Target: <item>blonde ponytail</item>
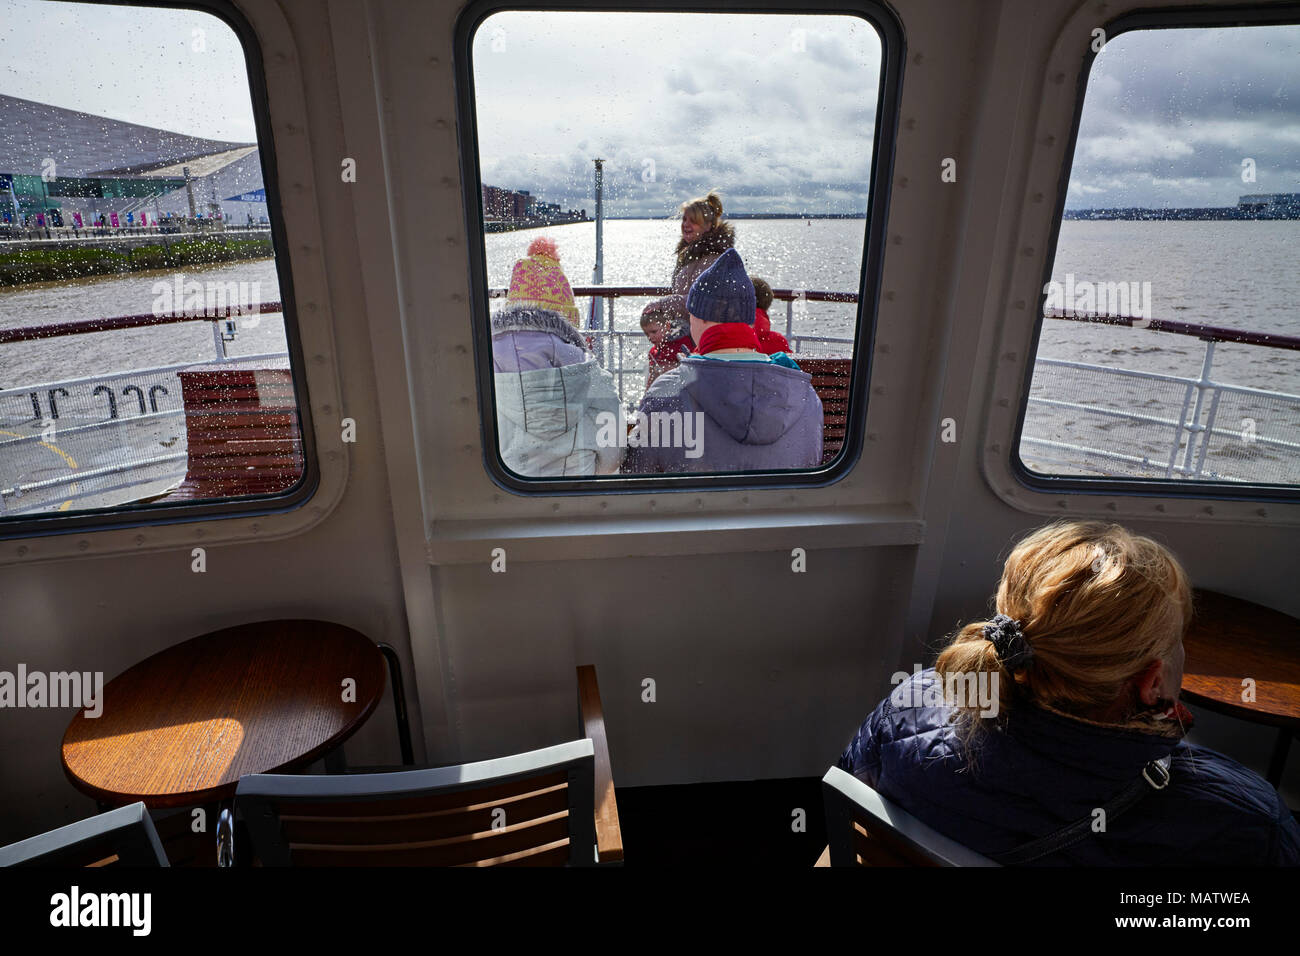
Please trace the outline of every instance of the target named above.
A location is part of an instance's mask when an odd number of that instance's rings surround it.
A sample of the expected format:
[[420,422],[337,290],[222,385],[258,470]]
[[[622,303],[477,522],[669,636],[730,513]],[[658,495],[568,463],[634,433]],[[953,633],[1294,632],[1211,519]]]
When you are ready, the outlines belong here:
[[[1083,718],[1114,705],[1125,692],[1126,685],[1154,659],[1171,660],[1190,623],[1192,610],[1190,582],[1176,558],[1159,543],[1116,525],[1093,521],[1060,521],[1037,530],[1021,541],[1007,559],[996,597],[997,613],[1014,622],[1014,636],[1023,640],[1023,653],[1001,655],[989,634],[1003,634],[1004,617],[965,625],[939,655],[935,668],[947,687],[965,675],[996,675],[998,715],[1026,701]],[[963,733],[968,742],[986,714],[968,700],[953,702],[967,723]]]

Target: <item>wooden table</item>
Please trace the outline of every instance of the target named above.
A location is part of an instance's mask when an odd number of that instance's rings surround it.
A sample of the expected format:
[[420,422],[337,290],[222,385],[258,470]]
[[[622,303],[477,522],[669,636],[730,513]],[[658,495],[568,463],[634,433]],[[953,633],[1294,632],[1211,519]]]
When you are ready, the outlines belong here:
[[[241,775],[291,770],[307,765],[351,735],[373,711],[384,692],[385,668],[381,651],[361,633],[341,625],[321,621],[283,620],[246,624],[206,634],[167,649],[131,667],[104,687],[102,716],[90,718],[80,711],[69,725],[62,744],[62,766],[73,785],[105,804],[143,802],[152,809],[231,800]],[[355,693],[347,694],[346,680],[355,680]]]
[[[1190,702],[1224,714],[1280,728],[1266,776],[1275,787],[1280,782],[1293,734],[1300,729],[1300,621],[1283,613],[1238,598],[1198,589],[1195,593],[1195,617],[1184,642],[1186,655],[1181,694]],[[1254,681],[1254,700],[1244,700],[1247,678]]]

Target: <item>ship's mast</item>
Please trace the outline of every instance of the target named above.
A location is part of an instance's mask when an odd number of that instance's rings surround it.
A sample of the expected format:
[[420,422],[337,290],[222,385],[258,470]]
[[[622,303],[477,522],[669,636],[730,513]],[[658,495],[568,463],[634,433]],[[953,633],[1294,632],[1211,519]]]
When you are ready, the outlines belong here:
[[[597,157],[594,161],[595,166],[596,242],[593,284],[599,286],[603,284],[603,160]],[[588,322],[588,329],[597,331],[604,330],[604,299],[593,295]],[[597,360],[604,364],[604,352],[602,339],[596,337],[593,344]]]

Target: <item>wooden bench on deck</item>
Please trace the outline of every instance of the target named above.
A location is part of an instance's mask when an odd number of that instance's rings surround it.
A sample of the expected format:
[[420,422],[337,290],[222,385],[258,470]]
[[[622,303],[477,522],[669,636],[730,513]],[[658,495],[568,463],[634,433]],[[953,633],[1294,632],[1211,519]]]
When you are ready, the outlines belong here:
[[186,420],[188,459],[186,477],[178,488],[156,500],[166,502],[281,493],[293,487],[303,476],[304,462],[298,412],[291,373],[286,363],[260,359],[253,368],[233,362],[193,367],[179,372]]
[[823,426],[823,464],[830,462],[841,451],[845,438],[853,359],[847,358],[826,358],[804,359],[796,359],[801,369],[812,376],[812,384],[822,403],[824,419]]

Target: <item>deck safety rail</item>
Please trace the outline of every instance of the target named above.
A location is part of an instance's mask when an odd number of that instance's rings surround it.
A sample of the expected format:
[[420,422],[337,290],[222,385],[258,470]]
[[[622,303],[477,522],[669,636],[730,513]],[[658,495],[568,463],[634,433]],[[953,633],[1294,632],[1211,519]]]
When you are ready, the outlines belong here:
[[[1031,407],[1093,416],[1131,430],[1154,429],[1164,436],[1154,445],[1149,435],[1135,433],[1127,448],[1109,435],[1105,447],[1033,432],[1038,425],[1031,416],[1021,439],[1025,461],[1035,470],[1057,464],[1080,471],[1093,458],[1103,462],[1096,474],[1300,483],[1300,396],[1216,381],[1211,376],[1216,343],[1228,342],[1300,352],[1300,338],[1167,320],[1144,320],[1136,317],[1048,311],[1048,319],[1137,327],[1158,333],[1194,337],[1206,343],[1200,375],[1196,378],[1039,357],[1029,400]],[[124,492],[123,501],[133,500],[129,491],[146,479],[155,484],[185,467],[184,428],[179,388],[170,387],[178,371],[196,363],[191,362],[0,389],[0,512],[10,514],[49,510],[56,501],[65,510],[75,500]],[[0,346],[51,338],[191,322],[211,322],[215,362],[285,359],[286,352],[231,357],[226,346],[237,334],[240,317],[282,313],[279,301],[206,313],[146,314],[0,330]],[[635,404],[644,387],[648,342],[638,326],[615,328],[618,300],[649,299],[669,294],[667,288],[650,286],[582,286],[572,289],[576,298],[599,296],[608,302],[604,329],[584,332],[607,346],[599,350],[624,402]],[[850,358],[855,342],[850,337],[796,333],[795,318],[804,316],[807,303],[857,304],[855,293],[773,289],[774,299],[785,303],[785,333],[796,356],[813,357],[808,348],[833,348]],[[1096,397],[1110,395],[1124,383],[1136,383],[1167,394],[1167,411],[1138,411],[1134,402],[1117,408]],[[1278,426],[1253,432],[1243,452],[1239,430],[1220,424],[1228,408],[1234,415],[1262,408]],[[73,437],[104,463],[90,469],[73,463],[64,451],[44,439],[52,422],[59,437]],[[167,450],[135,455],[141,442],[153,446],[160,427],[176,433],[179,419],[180,441],[157,441]],[[1233,446],[1221,454],[1210,447],[1217,437]],[[501,299],[507,290],[493,289],[490,298]],[[1078,402],[1071,386],[1090,397]],[[1060,386],[1055,394],[1043,384]]]
[[[648,343],[637,322],[633,329],[615,329],[615,309],[619,299],[652,299],[670,295],[669,287],[625,286],[602,285],[572,287],[574,298],[597,296],[608,303],[605,309],[605,327],[600,330],[582,329],[583,333],[591,337],[595,353],[615,379],[618,394],[624,405],[635,405],[641,394],[644,377],[649,373],[647,364],[630,365],[625,346],[629,340],[639,346],[642,362],[648,358]],[[856,306],[858,298],[856,293],[809,290],[772,289],[774,301],[785,301],[785,336],[796,354],[800,354],[803,343],[847,346],[851,354],[854,339],[803,334],[797,335],[793,332],[795,319],[804,315],[809,302],[839,303]],[[500,299],[507,295],[507,288],[489,289],[489,298]],[[641,380],[635,388],[629,389],[626,384],[626,377],[639,374]]]
[[111,506],[148,497],[178,483],[185,475],[188,460],[185,417],[178,372],[202,364],[243,363],[287,359],[287,351],[231,356],[227,346],[237,337],[240,320],[283,312],[279,302],[206,308],[204,312],[152,313],[0,330],[0,346],[69,336],[199,322],[211,323],[213,338],[212,358],[0,389],[0,514],[14,515],[70,509],[75,501],[87,507]]
[[[1022,438],[1022,456],[1028,465],[1064,466],[1073,469],[1069,474],[1090,474],[1084,463],[1093,458],[1110,464],[1090,471],[1099,476],[1153,477],[1300,484],[1300,395],[1215,381],[1211,375],[1218,343],[1230,343],[1300,352],[1300,337],[1235,329],[1206,324],[1108,314],[1046,310],[1047,319],[1129,327],[1152,332],[1194,337],[1205,344],[1197,378],[1041,357],[1037,358],[1029,405],[1100,418],[1111,423],[1094,426],[1100,431],[1125,423],[1125,432],[1109,434],[1106,449],[1029,433],[1037,423],[1028,416]],[[1139,412],[1163,390],[1170,413]],[[1072,401],[1071,384],[1081,385],[1091,401]],[[1225,409],[1233,409],[1238,422],[1227,428],[1219,423]],[[1141,381],[1151,386],[1139,396],[1129,384]],[[1141,430],[1146,428],[1168,437],[1155,439]],[[1211,457],[1214,439],[1224,439]],[[1107,406],[1107,400],[1126,407]],[[1053,370],[1044,377],[1038,370]]]

